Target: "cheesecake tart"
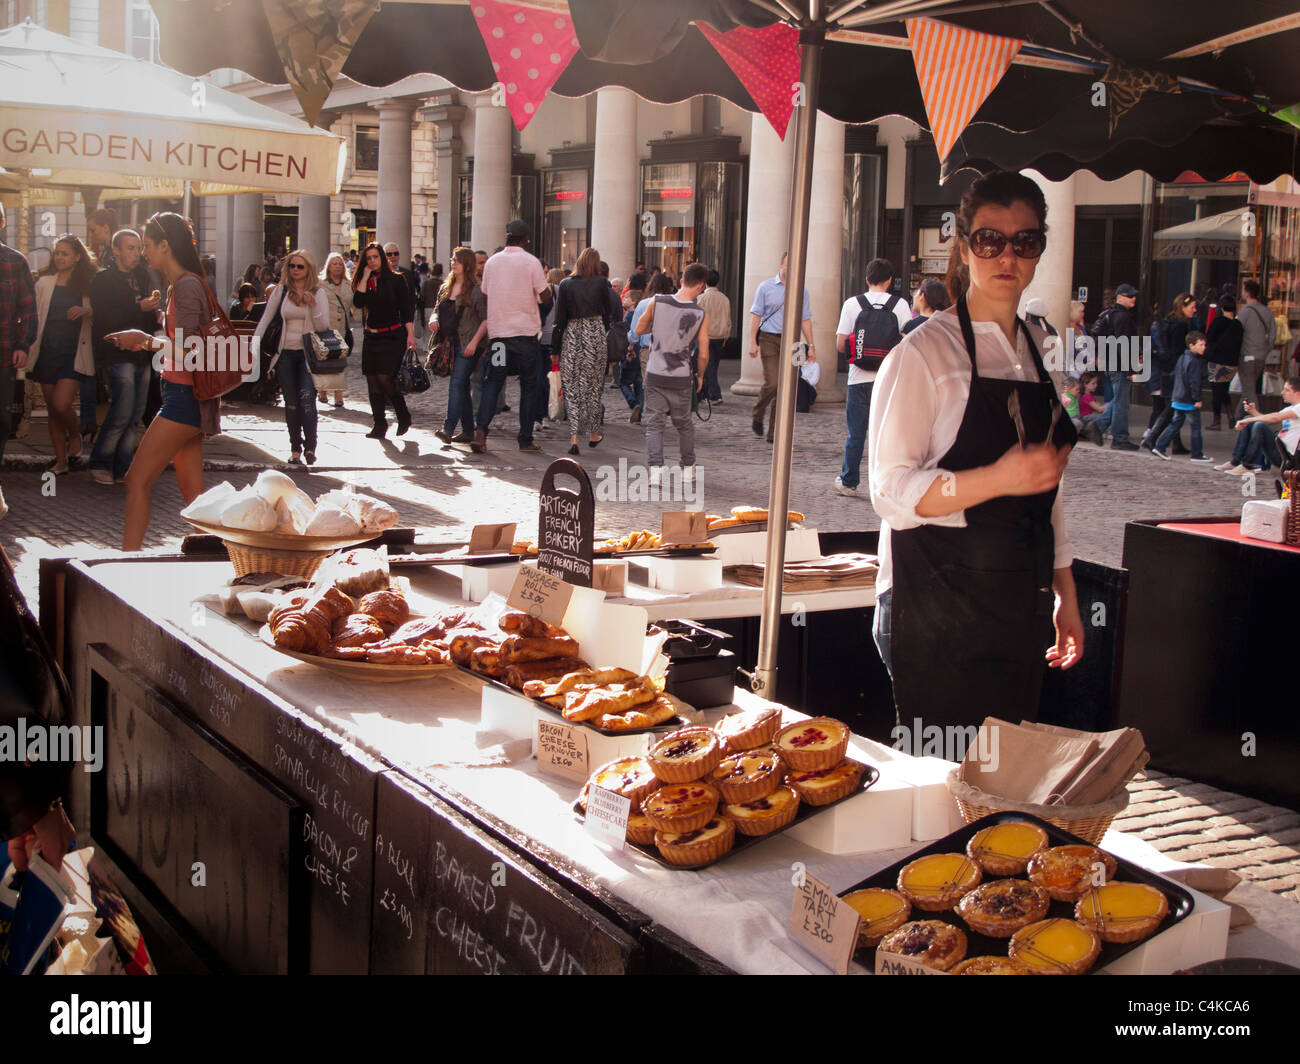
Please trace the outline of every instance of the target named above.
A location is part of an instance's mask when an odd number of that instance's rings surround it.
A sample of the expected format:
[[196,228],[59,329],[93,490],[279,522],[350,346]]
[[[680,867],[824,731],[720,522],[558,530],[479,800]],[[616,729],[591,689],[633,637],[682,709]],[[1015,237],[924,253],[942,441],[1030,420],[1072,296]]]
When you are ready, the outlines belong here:
[[1096,933],[1073,920],[1055,918],[1037,922],[1019,930],[1011,938],[1008,951],[1010,957],[1026,965],[1036,974],[1078,975],[1088,971],[1096,961],[1101,949],[1101,940]]
[[589,779],[588,783],[619,794],[630,799],[634,811],[639,809],[644,798],[661,786],[661,781],[657,778],[644,757],[630,756],[616,759],[596,769]]
[[1031,858],[1026,868],[1030,881],[1047,889],[1052,898],[1061,901],[1075,902],[1092,888],[1110,881],[1117,869],[1116,859],[1091,845],[1067,845],[1042,850]]
[[926,911],[940,911],[951,908],[967,893],[980,883],[982,874],[978,865],[962,854],[931,854],[917,859],[904,866],[899,873],[897,888],[916,908]]
[[800,803],[799,797],[791,788],[782,786],[767,795],[743,803],[730,803],[723,806],[721,814],[735,822],[736,831],[749,836],[767,835],[784,827],[793,821]]
[[722,740],[726,753],[733,753],[765,746],[771,743],[780,724],[781,712],[778,707],[764,707],[729,715],[718,722],[714,729]]
[[1044,888],[1020,879],[1001,879],[981,884],[961,898],[955,910],[973,931],[993,938],[1007,938],[1019,929],[1046,917],[1051,901],[1049,894]]
[[815,717],[786,726],[777,732],[775,742],[777,750],[793,771],[807,771],[831,768],[844,759],[850,734],[849,729],[839,721],[826,717]]
[[729,803],[748,802],[765,796],[776,790],[786,776],[787,770],[784,762],[770,746],[731,754],[724,757],[714,769],[710,780],[721,792],[723,800]]
[[704,826],[715,814],[719,799],[719,791],[706,783],[696,783],[667,785],[649,795],[642,804],[642,811],[658,832],[681,833],[689,832]]
[[689,868],[704,865],[728,853],[734,845],[735,831],[733,822],[723,817],[714,817],[696,829],[682,833],[658,832],[655,837],[655,845],[662,857],[675,866]]
[[954,926],[938,920],[926,920],[907,922],[880,941],[879,950],[912,958],[925,965],[946,972],[964,958],[967,948],[967,940],[964,932]]
[[1110,882],[1099,888],[1090,889],[1075,905],[1075,920],[1096,932],[1104,942],[1119,943],[1137,942],[1152,934],[1169,911],[1168,900],[1162,891],[1146,884],[1123,882]]
[[648,817],[643,812],[633,812],[629,814],[626,837],[629,842],[640,845],[650,845],[654,843],[656,829]]
[[964,959],[951,970],[950,974],[957,975],[1030,975],[1035,973],[1024,963],[1009,957],[987,956]]
[[903,895],[896,891],[884,888],[867,888],[844,895],[842,899],[857,912],[861,920],[857,946],[869,948],[878,945],[883,938],[907,922],[911,913],[911,905]]
[[693,726],[680,729],[671,733],[651,747],[647,759],[655,775],[666,783],[684,783],[700,779],[713,771],[723,756],[721,741],[711,729]]
[[1040,827],[1027,821],[1010,821],[984,828],[967,843],[966,854],[979,863],[986,875],[1003,877],[1023,874],[1031,857],[1048,845],[1048,834]]
[[811,806],[825,806],[846,797],[856,789],[865,769],[864,764],[846,758],[833,767],[790,773],[786,781],[799,795],[802,801]]

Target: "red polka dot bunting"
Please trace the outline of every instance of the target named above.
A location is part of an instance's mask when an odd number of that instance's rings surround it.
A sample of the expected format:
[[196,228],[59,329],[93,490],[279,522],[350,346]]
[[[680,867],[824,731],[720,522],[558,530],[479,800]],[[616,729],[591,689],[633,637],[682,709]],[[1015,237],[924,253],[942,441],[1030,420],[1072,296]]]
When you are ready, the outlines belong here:
[[471,0],[471,10],[504,91],[506,103],[516,127],[522,131],[537,111],[546,95],[567,66],[579,47],[571,19],[554,11],[545,11],[496,0]]

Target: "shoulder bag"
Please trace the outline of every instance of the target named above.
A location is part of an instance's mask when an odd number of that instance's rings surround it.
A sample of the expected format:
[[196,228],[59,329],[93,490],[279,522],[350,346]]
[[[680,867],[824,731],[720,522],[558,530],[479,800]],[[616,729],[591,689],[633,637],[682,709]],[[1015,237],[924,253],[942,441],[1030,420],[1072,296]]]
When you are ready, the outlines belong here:
[[[190,273],[203,287],[208,304],[207,318],[200,331],[204,339],[205,355],[202,366],[192,371],[194,395],[200,401],[215,399],[229,392],[243,382],[244,375],[239,358],[241,342],[226,313],[201,277]],[[174,307],[175,291],[174,285],[168,296]],[[207,356],[223,353],[225,358],[213,359]]]
[[402,394],[417,394],[428,390],[431,386],[431,381],[414,348],[408,348],[405,353],[397,377],[397,383],[399,390]]

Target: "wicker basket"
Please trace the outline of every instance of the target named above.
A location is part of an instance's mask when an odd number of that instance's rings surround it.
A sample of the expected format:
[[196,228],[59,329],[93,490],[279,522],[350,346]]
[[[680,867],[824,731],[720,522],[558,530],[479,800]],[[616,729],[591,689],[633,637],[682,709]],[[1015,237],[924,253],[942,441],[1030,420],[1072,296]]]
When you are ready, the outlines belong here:
[[948,776],[948,786],[966,822],[970,823],[992,814],[1002,812],[1018,812],[1028,814],[1049,822],[1093,844],[1098,844],[1113,820],[1127,805],[1129,800],[1127,789],[1105,802],[1083,806],[1048,805],[1019,802],[989,794],[960,779],[958,766]]
[[295,551],[278,549],[251,547],[226,540],[224,544],[238,577],[253,573],[269,573],[310,578],[321,564],[334,551],[328,550]]
[[1285,541],[1288,545],[1300,546],[1300,490],[1300,471],[1290,470],[1284,474],[1284,481],[1289,493],[1289,507],[1285,523]]

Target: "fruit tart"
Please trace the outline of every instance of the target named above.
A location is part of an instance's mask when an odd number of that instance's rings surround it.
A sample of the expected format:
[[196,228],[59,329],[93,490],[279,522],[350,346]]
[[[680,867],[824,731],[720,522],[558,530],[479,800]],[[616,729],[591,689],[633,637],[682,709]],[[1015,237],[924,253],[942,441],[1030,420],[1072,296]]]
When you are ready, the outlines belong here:
[[778,787],[769,794],[746,802],[726,804],[722,810],[723,815],[735,822],[736,830],[745,835],[752,836],[766,835],[781,829],[792,822],[797,812],[800,802],[798,795],[789,787]]
[[734,844],[735,828],[731,820],[721,817],[714,817],[696,829],[680,833],[659,831],[655,836],[655,845],[662,857],[673,865],[686,868],[697,867],[707,864],[730,852]]
[[1165,893],[1147,884],[1124,882],[1109,882],[1103,886],[1089,890],[1075,905],[1075,920],[1096,932],[1104,942],[1127,943],[1140,941],[1153,933],[1170,910]]
[[711,729],[700,727],[686,727],[671,733],[654,745],[647,754],[647,759],[656,776],[666,783],[683,783],[699,779],[713,772],[722,758],[721,741]]
[[880,940],[879,949],[886,952],[909,957],[927,966],[946,972],[964,958],[967,948],[967,936],[958,928],[939,920],[925,920],[906,923]]
[[704,826],[715,814],[719,799],[719,791],[706,783],[695,783],[666,785],[653,793],[642,802],[642,811],[657,831],[671,833],[685,833]]
[[1100,886],[1112,878],[1118,868],[1115,858],[1090,845],[1066,845],[1039,851],[1027,864],[1027,873],[1030,881],[1047,889],[1052,898],[1061,901],[1076,902],[1093,886]]
[[844,798],[856,789],[865,769],[864,764],[846,758],[831,768],[791,772],[787,777],[787,784],[792,787],[804,802],[811,806],[825,806]]
[[1009,943],[1009,956],[1026,965],[1036,974],[1078,975],[1090,970],[1100,953],[1101,941],[1096,933],[1073,920],[1054,918],[1031,924],[1015,933]]
[[589,779],[589,783],[621,795],[630,799],[633,810],[638,810],[645,797],[662,786],[644,757],[622,757],[609,762],[595,770]]
[[733,753],[765,746],[771,743],[780,724],[781,712],[778,707],[763,707],[726,716],[716,724],[714,730],[722,739],[726,752]]
[[962,897],[955,910],[973,931],[994,938],[1007,938],[1021,928],[1044,918],[1052,900],[1045,889],[1024,880],[1007,878],[983,883]]
[[628,821],[626,837],[629,842],[640,845],[650,845],[654,843],[656,832],[654,825],[644,813],[638,812],[630,812]]
[[844,759],[850,735],[849,729],[839,721],[826,717],[815,717],[786,726],[777,732],[775,744],[778,751],[793,771],[811,771],[831,768]]
[[1042,828],[1027,821],[1008,821],[982,829],[967,843],[966,854],[979,863],[986,875],[1003,877],[1023,874],[1030,858],[1048,845],[1048,836]]
[[878,945],[883,938],[905,924],[911,915],[911,905],[905,897],[896,891],[884,888],[867,888],[844,895],[843,900],[859,914],[861,919],[857,946],[869,948]]
[[713,770],[711,782],[719,789],[725,802],[731,803],[752,801],[772,793],[781,783],[787,772],[785,764],[771,747],[767,747],[739,752],[723,758]]
[[981,956],[964,960],[951,969],[950,975],[1029,975],[1034,974],[1033,970],[1023,963],[1012,958],[996,956]]
[[916,908],[926,911],[940,911],[951,908],[966,894],[980,883],[982,876],[979,866],[962,854],[932,854],[917,859],[904,866],[899,873],[897,888]]

